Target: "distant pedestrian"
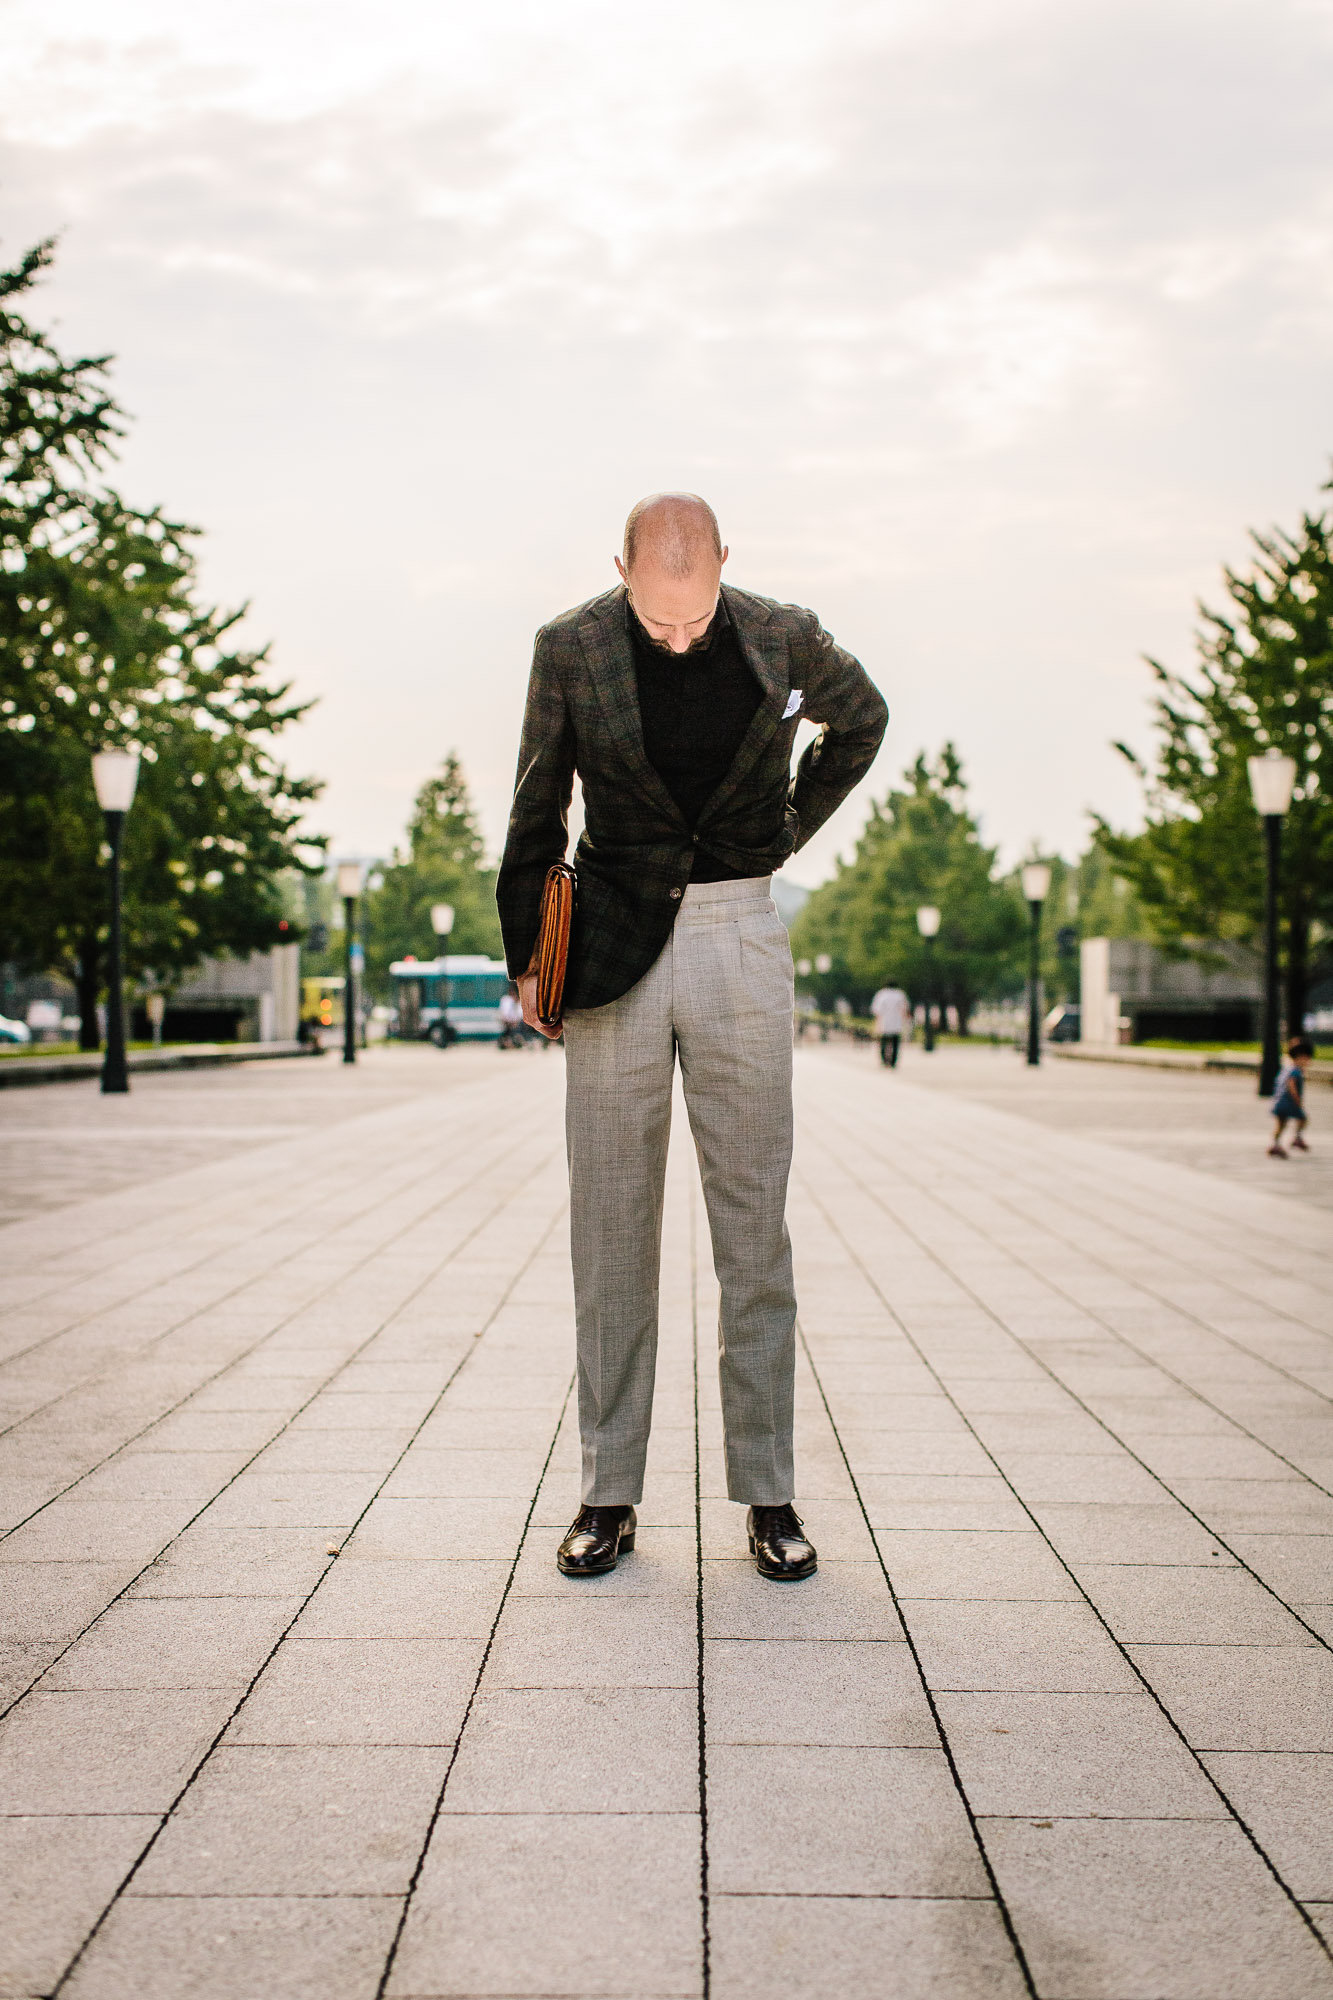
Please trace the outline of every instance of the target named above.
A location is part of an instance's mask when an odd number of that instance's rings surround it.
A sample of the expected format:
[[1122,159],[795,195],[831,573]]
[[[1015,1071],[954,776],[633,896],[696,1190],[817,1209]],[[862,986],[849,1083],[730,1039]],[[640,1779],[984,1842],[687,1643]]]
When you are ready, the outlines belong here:
[[876,992],[871,1003],[871,1012],[879,1039],[880,1059],[885,1066],[896,1067],[902,1038],[910,1029],[910,1004],[907,994],[895,985],[886,985]]
[[1294,1123],[1297,1129],[1290,1143],[1293,1150],[1309,1151],[1304,1134],[1307,1116],[1304,1106],[1305,1070],[1314,1053],[1313,1045],[1307,1038],[1297,1037],[1289,1042],[1287,1050],[1288,1060],[1279,1074],[1272,1108],[1275,1120],[1273,1142],[1268,1149],[1270,1157],[1287,1158],[1282,1140],[1287,1123]]
[[498,1008],[501,1028],[498,1044],[499,1049],[520,1048],[525,1042],[522,1004],[518,997],[516,985],[512,984],[501,997]]

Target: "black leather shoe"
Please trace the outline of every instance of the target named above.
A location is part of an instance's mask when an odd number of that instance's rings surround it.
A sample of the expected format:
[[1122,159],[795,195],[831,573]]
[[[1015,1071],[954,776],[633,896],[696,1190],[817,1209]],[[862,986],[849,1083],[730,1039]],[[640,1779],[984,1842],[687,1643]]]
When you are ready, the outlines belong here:
[[802,1522],[791,1503],[750,1507],[747,1516],[747,1530],[750,1552],[755,1558],[759,1573],[768,1579],[787,1581],[805,1579],[816,1572],[817,1555],[813,1545],[801,1534]]
[[568,1576],[587,1576],[605,1573],[615,1568],[620,1555],[633,1550],[637,1524],[633,1505],[627,1506],[583,1506],[559,1547],[556,1560],[559,1570]]

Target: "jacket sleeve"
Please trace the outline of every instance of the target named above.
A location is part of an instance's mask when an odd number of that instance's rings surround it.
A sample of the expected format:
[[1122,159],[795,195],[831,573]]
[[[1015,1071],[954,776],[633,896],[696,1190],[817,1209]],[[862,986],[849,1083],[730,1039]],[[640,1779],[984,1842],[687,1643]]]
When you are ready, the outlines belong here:
[[808,622],[792,650],[792,677],[795,684],[798,666],[804,677],[804,715],[823,727],[800,758],[791,788],[790,802],[799,819],[796,848],[803,846],[872,767],[888,722],[888,706],[859,661],[835,643],[810,612]]
[[575,739],[550,635],[545,629],[538,633],[528,688],[513,801],[496,892],[509,976],[517,979],[527,971],[538,934],[542,890],[549,866],[565,857],[568,843],[568,817],[575,767]]

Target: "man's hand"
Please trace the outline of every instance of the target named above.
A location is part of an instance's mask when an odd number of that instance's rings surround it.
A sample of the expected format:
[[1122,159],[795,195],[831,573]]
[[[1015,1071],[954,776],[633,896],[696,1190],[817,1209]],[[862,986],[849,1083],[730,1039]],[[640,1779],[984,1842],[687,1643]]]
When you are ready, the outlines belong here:
[[548,1039],[555,1040],[561,1038],[563,1030],[560,1024],[550,1029],[540,1021],[537,1014],[537,974],[527,973],[519,978],[517,985],[525,1023]]

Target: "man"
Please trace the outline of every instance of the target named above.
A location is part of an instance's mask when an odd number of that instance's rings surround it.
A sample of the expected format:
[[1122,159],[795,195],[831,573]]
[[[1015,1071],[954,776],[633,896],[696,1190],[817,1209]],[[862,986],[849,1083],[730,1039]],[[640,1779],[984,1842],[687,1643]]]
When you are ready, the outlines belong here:
[[910,1005],[907,994],[898,986],[886,985],[876,992],[871,1003],[871,1012],[879,1039],[880,1059],[885,1066],[896,1067],[902,1037],[907,1031],[910,1018]]
[[[694,494],[658,494],[638,503],[626,523],[619,586],[552,621],[536,639],[509,831],[496,889],[508,960],[529,1025],[538,1027],[532,966],[544,875],[565,853],[574,773],[582,781],[587,825],[575,852],[578,896],[564,1001],[571,1219],[584,1503],[557,1556],[565,1575],[605,1573],[634,1542],[650,1422],[656,1352],[661,1219],[676,1053],[701,1173],[721,1298],[719,1340],[728,1494],[748,1506],[749,1545],[762,1575],[787,1581],[813,1574],[817,1559],[795,1512],[792,1443],[795,1296],[784,1211],[791,1152],[792,964],[785,931],[769,894],[771,873],[824,822],[871,765],[888,719],[883,700],[857,661],[834,644],[811,612],[720,585],[726,555],[712,510]],[[792,739],[803,716],[824,726],[791,777]]]
[[498,1006],[500,1029],[497,1046],[501,1050],[523,1048],[522,1028],[524,1021],[523,1010],[512,981],[510,986],[501,997]]

